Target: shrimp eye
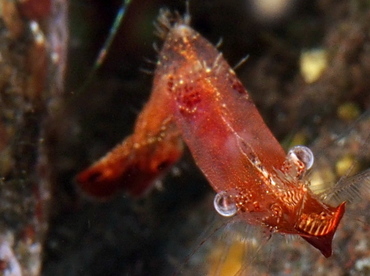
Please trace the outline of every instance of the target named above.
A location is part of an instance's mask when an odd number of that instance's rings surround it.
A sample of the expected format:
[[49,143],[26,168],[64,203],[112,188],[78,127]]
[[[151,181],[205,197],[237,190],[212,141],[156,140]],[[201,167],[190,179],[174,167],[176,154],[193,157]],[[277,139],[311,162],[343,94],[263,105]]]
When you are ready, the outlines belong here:
[[287,157],[291,162],[295,164],[299,161],[303,163],[305,171],[309,170],[312,166],[314,162],[314,156],[312,152],[308,147],[299,145],[294,147],[290,149],[287,155]]
[[214,206],[216,211],[221,215],[226,217],[230,217],[236,214],[237,212],[237,207],[232,197],[225,192],[223,191],[218,193],[217,193],[214,199]]

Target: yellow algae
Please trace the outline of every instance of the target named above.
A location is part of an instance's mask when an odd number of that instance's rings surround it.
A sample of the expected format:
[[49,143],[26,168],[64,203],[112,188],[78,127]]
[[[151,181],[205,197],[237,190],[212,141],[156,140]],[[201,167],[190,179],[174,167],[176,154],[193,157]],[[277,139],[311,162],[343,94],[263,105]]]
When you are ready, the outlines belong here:
[[[209,260],[209,267],[207,275],[211,276],[215,275],[224,276],[234,275],[238,273],[238,272],[242,267],[244,259],[246,246],[242,241],[234,241],[228,249],[224,243],[217,245],[212,251],[208,258]],[[227,250],[227,252],[224,251]]]
[[301,74],[304,79],[306,83],[312,83],[318,80],[328,65],[328,61],[327,52],[323,49],[310,49],[312,50],[307,50],[302,52],[300,58],[300,68]]
[[344,156],[337,161],[335,165],[336,169],[336,172],[338,176],[345,176],[348,174],[353,175],[359,172],[360,171],[360,167],[359,163],[355,161],[355,158],[351,155],[349,154]]
[[252,0],[250,2],[252,6],[252,10],[256,18],[260,20],[265,21],[275,20],[280,18],[284,16],[290,9],[293,4],[293,1],[289,0]]
[[307,143],[307,135],[305,131],[300,131],[285,137],[281,143],[281,144],[286,151],[287,151],[293,147],[295,146],[302,145],[306,145]]
[[293,137],[290,144],[290,147],[293,147],[299,145],[305,145],[307,142],[307,135],[303,132],[297,132]]
[[339,106],[337,110],[337,115],[340,119],[347,120],[352,120],[356,119],[360,116],[361,112],[359,106],[356,104],[352,102],[348,102]]
[[330,188],[336,181],[336,177],[333,171],[328,167],[324,168],[323,166],[323,168],[313,171],[310,174],[310,189],[315,193],[320,193]]

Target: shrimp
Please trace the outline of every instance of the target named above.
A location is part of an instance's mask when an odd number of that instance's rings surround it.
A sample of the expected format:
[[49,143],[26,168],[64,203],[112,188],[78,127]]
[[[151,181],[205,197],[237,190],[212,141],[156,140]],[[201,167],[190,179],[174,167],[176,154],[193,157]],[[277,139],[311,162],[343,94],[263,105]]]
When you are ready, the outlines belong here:
[[[154,83],[158,86],[172,99],[172,107],[176,123],[197,164],[203,172],[216,192],[215,207],[223,216],[235,215],[251,224],[262,225],[268,228],[271,233],[275,232],[299,235],[319,250],[326,258],[332,255],[332,238],[345,210],[345,201],[335,208],[322,202],[310,191],[308,182],[303,175],[313,164],[313,156],[309,149],[304,147],[293,148],[286,156],[282,148],[265,124],[254,104],[233,71],[216,48],[190,27],[186,22],[178,21],[169,30],[159,58]],[[163,26],[168,26],[169,22],[163,22]]]
[[299,145],[286,153],[265,124],[249,95],[227,62],[214,46],[189,26],[189,17],[171,17],[168,11],[163,10],[159,17],[158,32],[164,39],[164,44],[160,52],[153,83],[152,96],[137,120],[133,135],[129,137],[106,156],[77,176],[77,181],[82,189],[89,194],[103,198],[111,196],[120,188],[135,196],[142,195],[158,177],[181,157],[183,140],[191,152],[196,163],[208,180],[216,193],[214,204],[217,211],[224,216],[233,216],[250,224],[264,227],[271,233],[299,235],[327,257],[332,256],[332,239],[345,210],[345,200],[337,206],[332,206],[324,202],[310,190],[306,172],[312,165],[314,157],[310,149]]

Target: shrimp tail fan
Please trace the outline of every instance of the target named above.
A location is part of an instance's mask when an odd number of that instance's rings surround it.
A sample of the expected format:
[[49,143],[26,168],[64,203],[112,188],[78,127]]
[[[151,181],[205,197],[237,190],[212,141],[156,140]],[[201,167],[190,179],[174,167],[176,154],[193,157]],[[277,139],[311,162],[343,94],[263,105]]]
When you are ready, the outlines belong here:
[[[332,218],[326,223],[324,228],[328,227],[328,231],[323,235],[319,235],[311,233],[311,235],[302,235],[300,236],[309,243],[316,248],[327,258],[332,255],[332,243],[333,237],[345,211],[345,202],[342,202],[333,212]],[[315,219],[309,223],[315,225],[320,225],[320,220],[315,223]],[[319,227],[315,230],[320,229]]]

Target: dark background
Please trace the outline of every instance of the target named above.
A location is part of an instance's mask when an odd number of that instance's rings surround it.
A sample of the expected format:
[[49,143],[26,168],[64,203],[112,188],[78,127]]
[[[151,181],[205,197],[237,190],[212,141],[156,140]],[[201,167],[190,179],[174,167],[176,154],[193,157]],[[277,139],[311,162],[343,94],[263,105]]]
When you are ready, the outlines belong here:
[[[106,60],[96,72],[91,82],[85,83],[98,52],[102,46],[121,3],[120,1],[91,1],[75,0],[70,2],[69,26],[70,30],[69,55],[64,109],[54,121],[58,128],[55,143],[55,162],[57,178],[53,192],[50,228],[45,244],[43,275],[170,275],[184,263],[187,255],[206,237],[197,238],[213,220],[212,191],[187,152],[177,166],[179,173],[172,173],[163,180],[163,190],[154,190],[145,198],[136,201],[122,195],[108,202],[95,202],[83,196],[75,189],[74,176],[103,155],[130,133],[138,113],[149,96],[155,66],[146,60],[157,61],[153,44],[161,45],[160,39],[154,36],[153,24],[162,6],[184,13],[185,1],[133,0],[121,25]],[[249,54],[249,58],[236,72],[254,100],[266,122],[278,139],[287,145],[297,133],[302,134],[306,143],[311,144],[328,137],[331,132],[340,133],[353,123],[337,117],[337,108],[346,102],[354,103],[361,113],[370,107],[370,51],[369,47],[370,11],[368,1],[337,1],[333,0],[293,1],[292,7],[276,19],[266,19],[257,14],[243,1],[190,1],[191,26],[214,44],[222,38],[220,50],[232,66]],[[329,66],[318,81],[312,84],[305,83],[299,71],[299,58],[303,49],[324,48],[328,52]],[[322,269],[322,276],[329,272],[355,275],[365,272],[355,266],[356,260],[366,256],[366,250],[360,254],[348,253],[352,242],[342,238],[343,253],[338,252],[328,261],[315,254]],[[291,273],[312,275],[313,264],[309,267],[302,265],[304,258],[298,251],[277,260],[281,263],[291,262]],[[361,166],[368,166],[369,149],[362,151]],[[288,272],[274,270],[271,261],[264,265],[271,275]],[[202,273],[197,266],[189,275],[198,275]],[[367,137],[369,128],[364,127],[360,135]],[[312,247],[302,247],[307,250],[317,253]]]

